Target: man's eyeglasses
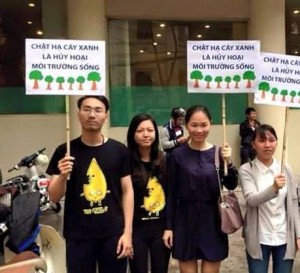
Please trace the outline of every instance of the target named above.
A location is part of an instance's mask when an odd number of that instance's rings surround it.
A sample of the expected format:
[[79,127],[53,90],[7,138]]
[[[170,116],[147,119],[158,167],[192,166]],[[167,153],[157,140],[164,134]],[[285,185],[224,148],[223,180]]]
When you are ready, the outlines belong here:
[[97,116],[97,114],[101,114],[101,113],[105,112],[104,109],[103,109],[100,107],[94,107],[96,108],[89,107],[85,107],[80,110],[85,114],[89,115],[93,113],[94,112]]

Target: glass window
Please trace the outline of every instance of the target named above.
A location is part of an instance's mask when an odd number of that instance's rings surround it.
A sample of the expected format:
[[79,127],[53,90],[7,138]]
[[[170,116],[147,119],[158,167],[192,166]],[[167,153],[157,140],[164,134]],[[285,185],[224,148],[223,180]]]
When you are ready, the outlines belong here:
[[295,55],[300,56],[300,41],[299,43],[300,35],[300,1],[298,0],[286,0],[286,54],[289,55]]
[[[231,40],[246,39],[246,22],[203,22],[169,21],[129,20],[109,20],[108,27],[109,35],[108,39],[110,87],[111,115],[111,126],[127,126],[132,116],[140,112],[147,112],[153,115],[160,126],[169,119],[171,108],[178,106],[186,108],[194,104],[204,104],[211,110],[214,124],[221,123],[221,95],[213,94],[188,94],[186,86],[187,73],[186,48],[188,40]],[[227,123],[239,123],[244,117],[244,110],[247,106],[248,100],[247,94],[227,94],[226,98],[227,108]],[[237,113],[241,113],[240,117]]]
[[[57,0],[49,1],[45,1],[37,0],[33,1],[15,0],[1,0],[0,3],[0,102],[0,114],[46,113],[51,113],[64,112],[64,96],[33,96],[25,95],[25,86],[24,82],[25,74],[25,38],[51,38],[56,35],[56,37],[62,37],[64,33],[57,31],[56,25],[61,23],[64,10],[64,1]],[[62,14],[55,12],[55,4]],[[59,28],[64,30],[64,25]],[[50,17],[48,13],[52,13]],[[55,20],[52,19],[55,15]]]

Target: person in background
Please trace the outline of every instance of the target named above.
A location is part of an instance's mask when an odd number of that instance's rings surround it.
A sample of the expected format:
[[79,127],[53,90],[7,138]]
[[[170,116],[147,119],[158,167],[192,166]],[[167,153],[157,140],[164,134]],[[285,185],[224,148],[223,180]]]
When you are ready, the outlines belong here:
[[[159,135],[157,125],[154,119],[148,114],[142,113],[133,117],[129,126],[127,136],[127,142],[128,148],[131,154],[132,177],[134,192],[134,205],[133,242],[134,255],[130,261],[130,273],[167,273],[170,254],[170,250],[165,246],[162,239],[165,228],[166,183],[165,178],[165,160],[163,152],[159,150]],[[148,268],[148,257],[150,257],[151,271]]]
[[171,118],[168,123],[165,124],[162,128],[160,132],[160,141],[162,149],[166,152],[170,152],[176,147],[180,146],[180,145],[185,143],[188,141],[188,137],[184,137],[184,130],[183,126],[184,122],[184,119],[186,112],[183,108],[177,107],[171,110]]
[[246,203],[246,212],[245,221],[243,229],[249,273],[267,273],[269,264],[270,257],[272,254],[273,268],[273,273],[291,273],[296,252],[300,247],[300,226],[298,202],[296,188],[296,183],[290,167],[286,165],[281,171],[281,165],[273,156],[277,146],[277,136],[274,128],[270,125],[264,124],[257,128],[253,134],[252,143],[257,155],[253,161],[241,166],[239,170],[239,178]]
[[248,107],[245,111],[246,119],[245,121],[241,123],[239,127],[239,131],[241,139],[240,155],[241,165],[254,159],[255,157],[255,151],[252,146],[251,142],[253,134],[255,130],[260,124],[260,122],[256,120],[256,111],[253,107]]
[[67,155],[66,144],[62,144],[56,149],[48,166],[47,173],[52,176],[49,188],[49,193],[51,201],[58,202],[65,194],[64,227],[63,233],[66,240],[67,273],[96,273],[96,267],[100,273],[126,273],[128,257],[132,255],[132,226],[134,201],[131,177],[130,158],[127,147],[121,143],[106,137],[102,133],[102,127],[108,117],[109,103],[105,96],[83,96],[78,101],[78,116],[82,131],[82,135],[70,142],[70,155]]
[[[189,143],[175,149],[168,158],[167,169],[169,187],[168,191],[166,223],[167,223],[164,239],[165,245],[172,249],[174,258],[179,260],[180,273],[198,273],[198,260],[202,260],[201,265],[201,273],[219,273],[221,261],[227,258],[228,254],[228,236],[221,231],[221,225],[218,207],[220,195],[219,185],[217,172],[215,164],[215,156],[216,146],[208,142],[207,138],[209,134],[211,125],[211,116],[206,106],[196,105],[189,108],[185,117],[186,128],[190,137]],[[220,171],[223,185],[228,189],[233,190],[237,185],[237,172],[231,161],[231,147],[225,143],[220,152],[220,160],[223,167],[226,160],[228,167],[228,175],[224,177],[224,172]]]

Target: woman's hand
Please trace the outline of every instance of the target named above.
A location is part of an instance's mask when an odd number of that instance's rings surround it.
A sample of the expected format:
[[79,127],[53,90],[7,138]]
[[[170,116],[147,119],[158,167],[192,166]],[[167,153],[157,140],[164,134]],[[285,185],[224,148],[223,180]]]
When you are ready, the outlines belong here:
[[276,176],[275,175],[273,186],[276,192],[278,192],[278,190],[284,187],[286,183],[285,175],[284,174],[280,174]]
[[297,246],[297,250],[300,251],[300,238],[297,238],[296,242]]
[[232,163],[231,157],[232,153],[232,150],[229,144],[228,143],[224,143],[223,148],[222,146],[221,154],[224,161],[226,161],[228,165]]
[[123,234],[120,238],[118,242],[117,249],[117,259],[119,259],[123,258],[128,257],[132,259],[133,259],[134,252],[133,251],[132,240],[131,235],[124,233]]
[[165,230],[163,235],[163,239],[162,237],[164,243],[167,248],[171,249],[173,246],[173,231],[171,230]]

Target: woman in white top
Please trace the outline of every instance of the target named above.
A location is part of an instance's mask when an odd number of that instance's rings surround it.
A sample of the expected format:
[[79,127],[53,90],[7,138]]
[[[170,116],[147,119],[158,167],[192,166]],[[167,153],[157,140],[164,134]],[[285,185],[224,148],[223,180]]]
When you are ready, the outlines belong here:
[[257,154],[254,160],[241,166],[239,170],[239,178],[246,203],[246,210],[245,221],[243,231],[243,236],[245,240],[247,258],[249,273],[267,273],[270,257],[272,254],[273,268],[273,273],[291,273],[294,259],[297,249],[300,249],[300,225],[297,194],[295,180],[292,174],[290,167],[285,166],[282,172],[280,164],[273,156],[277,145],[277,136],[273,127],[269,125],[261,125],[255,132],[252,140],[252,144]]

